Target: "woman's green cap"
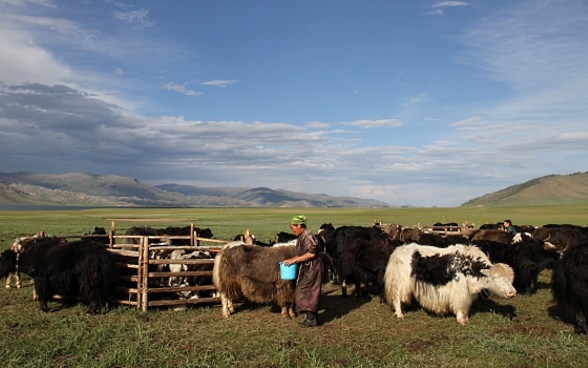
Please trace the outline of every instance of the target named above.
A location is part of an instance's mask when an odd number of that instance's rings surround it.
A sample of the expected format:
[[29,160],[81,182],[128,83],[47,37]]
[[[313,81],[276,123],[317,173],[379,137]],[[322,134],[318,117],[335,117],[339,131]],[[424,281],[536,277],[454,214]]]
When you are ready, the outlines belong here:
[[302,215],[298,215],[293,217],[290,222],[291,225],[295,225],[299,224],[306,225],[307,221],[306,216]]

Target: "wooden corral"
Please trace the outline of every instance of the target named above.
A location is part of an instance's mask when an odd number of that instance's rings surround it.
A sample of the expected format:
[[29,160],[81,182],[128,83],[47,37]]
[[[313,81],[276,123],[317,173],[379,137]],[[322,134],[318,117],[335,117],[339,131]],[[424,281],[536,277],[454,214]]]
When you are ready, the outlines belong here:
[[436,226],[435,225],[429,226],[422,226],[417,223],[417,226],[420,226],[424,233],[429,233],[445,236],[450,235],[459,235],[466,236],[474,230],[475,230],[475,224],[468,225],[468,222],[464,222],[461,226],[450,225],[446,225]]
[[[191,224],[191,236],[161,236],[115,235],[115,225],[113,220],[109,233],[105,235],[63,236],[61,238],[82,238],[87,237],[98,238],[104,238],[105,245],[112,254],[119,269],[119,278],[122,285],[118,288],[119,294],[119,299],[110,301],[115,303],[134,306],[139,310],[146,311],[151,307],[170,306],[174,307],[205,303],[219,303],[221,298],[212,296],[203,298],[181,299],[177,295],[208,291],[210,295],[216,290],[211,281],[208,285],[190,286],[171,286],[157,281],[168,279],[172,277],[212,277],[212,267],[206,271],[184,271],[176,272],[156,270],[165,266],[182,264],[187,266],[192,265],[214,264],[214,255],[219,252],[228,241],[204,238],[200,238],[194,230],[194,224]],[[210,258],[192,259],[155,259],[151,256],[161,250],[170,253],[175,250],[181,250],[188,253],[196,251],[210,254]],[[170,240],[189,240],[190,245],[170,245]],[[127,244],[123,241],[130,238],[136,240],[136,244]],[[157,238],[158,243],[151,243]]]

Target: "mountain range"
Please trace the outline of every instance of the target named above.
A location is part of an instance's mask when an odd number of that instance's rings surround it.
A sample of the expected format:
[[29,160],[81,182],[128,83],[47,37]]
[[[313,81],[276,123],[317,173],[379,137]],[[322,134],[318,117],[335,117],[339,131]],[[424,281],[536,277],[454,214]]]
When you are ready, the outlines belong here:
[[[351,197],[337,197],[324,194],[310,194],[263,187],[252,188],[238,187],[200,187],[173,183],[151,186],[133,178],[113,175],[102,176],[88,173],[46,174],[21,172],[17,173],[0,173],[0,203],[75,206],[132,206],[171,207],[321,207],[329,208],[340,207],[378,208],[397,207],[411,207],[410,205],[396,206],[381,201]],[[548,175],[506,188],[465,202],[462,206],[473,207],[519,206],[588,203],[588,173],[576,173],[568,175]]]
[[0,203],[34,204],[39,205],[104,206],[143,206],[166,207],[349,207],[377,208],[394,207],[387,203],[375,200],[350,197],[336,197],[323,194],[309,194],[262,187],[256,188],[224,187],[203,187],[175,184],[167,184],[152,186],[132,178],[113,175],[103,176],[85,173],[53,174],[43,174],[27,172],[0,173]]

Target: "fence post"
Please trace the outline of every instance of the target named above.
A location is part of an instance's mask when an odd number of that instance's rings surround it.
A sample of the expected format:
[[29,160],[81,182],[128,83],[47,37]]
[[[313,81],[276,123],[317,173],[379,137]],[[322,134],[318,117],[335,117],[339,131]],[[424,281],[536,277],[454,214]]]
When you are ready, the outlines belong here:
[[149,255],[149,246],[148,237],[144,236],[141,241],[142,247],[141,251],[143,260],[142,267],[141,265],[143,275],[142,279],[143,283],[141,300],[142,299],[141,305],[142,311],[147,311],[148,307],[148,283],[149,279],[148,275],[149,269],[148,271]]

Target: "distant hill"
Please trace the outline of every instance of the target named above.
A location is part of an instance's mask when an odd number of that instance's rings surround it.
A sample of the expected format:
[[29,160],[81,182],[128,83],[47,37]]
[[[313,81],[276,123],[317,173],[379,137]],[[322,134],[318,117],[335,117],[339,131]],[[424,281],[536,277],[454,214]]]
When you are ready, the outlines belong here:
[[84,173],[74,173],[57,175],[22,172],[18,173],[0,173],[0,203],[93,206],[146,206],[169,207],[332,207],[391,207],[388,203],[373,200],[349,197],[334,197],[323,194],[310,194],[291,192],[280,189],[258,188],[220,187],[205,188],[175,184],[165,184],[154,187],[132,178],[113,175],[103,176]]
[[184,185],[180,186],[175,184],[166,184],[156,186],[156,188],[177,192],[186,195],[205,194],[209,196],[227,197],[248,203],[253,207],[363,207],[367,208],[382,207],[393,207],[381,201],[351,197],[335,197],[324,194],[312,194],[293,192],[282,189],[272,189],[264,187],[252,188],[203,188]]
[[504,206],[552,205],[559,204],[573,204],[588,203],[588,173],[576,173],[568,175],[550,175],[531,180],[521,184],[511,186],[493,193],[476,198],[462,204],[462,206],[485,206],[489,207]]

